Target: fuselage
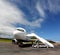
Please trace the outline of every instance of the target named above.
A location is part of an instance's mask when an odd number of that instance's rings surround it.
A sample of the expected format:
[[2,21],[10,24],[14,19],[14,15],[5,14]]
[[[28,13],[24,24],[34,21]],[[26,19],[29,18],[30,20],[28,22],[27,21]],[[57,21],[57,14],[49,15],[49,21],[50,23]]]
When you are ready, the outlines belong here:
[[13,32],[14,38],[19,39],[25,40],[26,38],[26,31],[24,29],[20,28],[21,29],[18,29]]

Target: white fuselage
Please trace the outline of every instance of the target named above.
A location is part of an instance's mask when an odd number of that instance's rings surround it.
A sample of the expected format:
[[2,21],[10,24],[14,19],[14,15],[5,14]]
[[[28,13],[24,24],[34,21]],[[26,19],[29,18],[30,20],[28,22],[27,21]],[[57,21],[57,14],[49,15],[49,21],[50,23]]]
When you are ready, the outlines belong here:
[[14,38],[19,39],[25,40],[26,38],[26,32],[22,32],[17,30],[13,32]]

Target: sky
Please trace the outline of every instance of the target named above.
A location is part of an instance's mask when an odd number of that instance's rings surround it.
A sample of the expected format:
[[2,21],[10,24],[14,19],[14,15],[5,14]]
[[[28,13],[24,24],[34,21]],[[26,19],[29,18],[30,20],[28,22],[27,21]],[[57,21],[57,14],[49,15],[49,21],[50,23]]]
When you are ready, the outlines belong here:
[[0,37],[7,38],[12,38],[13,37],[12,34],[15,29],[19,27],[21,27],[25,29],[26,29],[27,33],[32,33],[33,32],[42,37],[46,39],[57,41],[60,41],[60,0],[0,0]]

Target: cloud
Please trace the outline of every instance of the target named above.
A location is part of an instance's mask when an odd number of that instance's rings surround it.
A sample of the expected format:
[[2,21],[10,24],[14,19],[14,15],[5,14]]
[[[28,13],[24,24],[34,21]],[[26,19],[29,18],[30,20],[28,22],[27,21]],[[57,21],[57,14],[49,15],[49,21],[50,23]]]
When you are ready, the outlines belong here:
[[60,12],[60,3],[59,5],[60,1],[60,0],[52,0],[54,1],[50,0],[48,1],[49,7],[50,8],[48,8],[50,12],[56,13]]
[[12,4],[11,4],[5,0],[0,0],[0,32],[8,33],[8,34],[12,33],[15,29],[16,28],[15,25],[17,23],[23,23],[21,22],[25,19],[23,19],[23,15],[21,11],[19,11],[19,9],[15,6]]
[[60,12],[60,0],[39,0],[40,4],[40,6],[44,9],[42,10],[47,10],[52,13],[56,14]]
[[45,14],[43,9],[40,5],[38,1],[36,7],[36,8],[38,11],[41,17],[45,17]]
[[[8,34],[13,32],[17,27],[15,25],[18,23],[23,25],[27,25],[28,27],[28,25],[32,27],[41,27],[41,23],[45,20],[42,18],[40,18],[31,22],[30,22],[24,18],[24,14],[21,10],[17,8],[18,7],[13,4],[9,2],[6,1],[8,0],[0,0],[0,32],[4,33],[2,32],[7,33],[8,33]],[[43,15],[44,17],[44,13],[42,9],[38,7],[40,6],[38,5],[37,4],[37,9],[42,17]]]

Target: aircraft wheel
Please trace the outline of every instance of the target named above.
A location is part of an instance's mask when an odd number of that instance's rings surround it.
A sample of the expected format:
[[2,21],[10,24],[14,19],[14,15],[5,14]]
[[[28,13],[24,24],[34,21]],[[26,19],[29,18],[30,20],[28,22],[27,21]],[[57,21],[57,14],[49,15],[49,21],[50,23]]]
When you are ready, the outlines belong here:
[[19,48],[20,47],[23,47],[23,43],[18,43]]

